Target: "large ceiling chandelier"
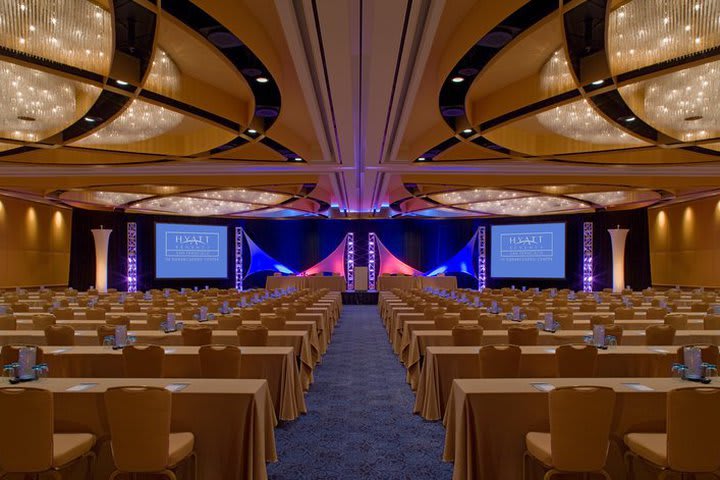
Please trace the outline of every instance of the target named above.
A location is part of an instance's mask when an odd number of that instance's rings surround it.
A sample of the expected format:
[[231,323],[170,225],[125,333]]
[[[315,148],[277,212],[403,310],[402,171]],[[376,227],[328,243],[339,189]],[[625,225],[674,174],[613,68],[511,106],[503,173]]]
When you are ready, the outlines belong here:
[[131,209],[146,210],[194,216],[208,216],[227,215],[244,212],[263,207],[261,206],[239,202],[233,202],[229,201],[178,196],[168,196],[143,200],[131,205]]
[[0,136],[22,141],[35,142],[59,132],[76,121],[82,114],[76,101],[80,96],[96,98],[100,94],[100,89],[54,75],[7,62],[0,62],[0,97],[4,99],[0,106]]
[[167,53],[163,49],[156,49],[155,57],[151,65],[144,88],[151,91],[170,97],[174,97],[180,89],[180,72],[175,63]]
[[569,67],[567,56],[564,49],[562,48],[554,52],[548,61],[543,66],[540,73],[540,84],[542,92],[549,97],[570,91],[576,87],[575,82]]
[[112,19],[109,12],[89,0],[0,0],[0,45],[16,51],[105,75],[109,74],[113,41]]
[[466,204],[456,206],[459,208],[489,214],[498,215],[521,216],[535,215],[590,208],[587,204],[576,200],[566,198],[550,196],[535,196],[512,199],[508,199]]
[[96,191],[91,190],[87,191],[70,191],[64,192],[59,196],[63,200],[73,201],[104,206],[115,207],[150,197],[152,195],[146,194],[125,192],[109,191]]
[[485,201],[492,201],[518,198],[530,195],[530,193],[510,190],[497,190],[481,188],[448,192],[428,195],[430,199],[445,205],[451,205],[469,203],[475,203]]

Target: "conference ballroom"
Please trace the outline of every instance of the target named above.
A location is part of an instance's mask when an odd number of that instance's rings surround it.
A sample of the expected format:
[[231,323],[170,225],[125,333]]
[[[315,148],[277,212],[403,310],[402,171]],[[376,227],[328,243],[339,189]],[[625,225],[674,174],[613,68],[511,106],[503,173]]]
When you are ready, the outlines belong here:
[[720,478],[720,0],[0,0],[0,480],[707,480]]

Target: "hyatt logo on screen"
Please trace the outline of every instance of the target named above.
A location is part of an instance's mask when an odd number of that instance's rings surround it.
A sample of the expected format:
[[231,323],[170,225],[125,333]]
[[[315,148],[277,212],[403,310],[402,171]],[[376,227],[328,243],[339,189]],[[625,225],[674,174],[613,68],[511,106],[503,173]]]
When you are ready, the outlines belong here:
[[530,258],[553,257],[553,232],[530,232],[528,233],[504,233],[500,235],[501,242],[500,249],[500,253],[501,257],[514,258]]
[[218,258],[220,255],[220,241],[219,234],[215,232],[197,232],[165,231],[165,253],[166,257],[183,258],[187,260],[201,258],[205,259]]

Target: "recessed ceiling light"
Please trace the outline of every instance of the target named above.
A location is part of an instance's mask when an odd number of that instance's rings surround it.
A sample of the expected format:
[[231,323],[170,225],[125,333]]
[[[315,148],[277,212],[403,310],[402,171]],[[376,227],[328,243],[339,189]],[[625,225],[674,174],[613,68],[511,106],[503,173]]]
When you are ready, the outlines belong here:
[[625,117],[623,120],[626,122],[634,122],[636,119],[636,117],[632,116],[628,116],[630,117]]
[[116,84],[123,86],[125,86],[129,85],[129,82],[121,80],[116,80]]
[[417,161],[426,161],[426,158],[424,157],[419,157],[418,156]]
[[298,162],[302,162],[304,160],[300,157],[294,157],[293,160],[294,161]]
[[462,133],[467,134],[469,134],[473,132],[474,131],[470,128],[467,128],[463,130]]
[[594,81],[593,80],[592,85],[598,86],[603,84],[604,82],[604,80],[596,80],[598,81]]
[[460,83],[464,81],[465,80],[464,77],[458,76],[454,77],[450,80],[454,83]]
[[247,132],[248,133],[253,135],[257,133],[257,130],[253,129],[248,129]]
[[255,79],[257,83],[268,83],[269,81],[269,79],[265,77],[260,76]]
[[92,117],[84,117],[84,119],[86,122],[93,123],[97,120],[96,119]]

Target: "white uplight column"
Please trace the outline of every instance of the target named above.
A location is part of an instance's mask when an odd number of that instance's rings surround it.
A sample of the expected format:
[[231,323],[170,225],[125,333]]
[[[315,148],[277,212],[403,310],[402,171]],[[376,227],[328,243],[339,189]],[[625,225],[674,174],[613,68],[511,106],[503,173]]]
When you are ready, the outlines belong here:
[[612,248],[613,282],[613,292],[621,292],[625,287],[624,273],[625,267],[625,247],[627,235],[629,231],[628,229],[622,229],[618,227],[614,229],[608,229],[611,238]]
[[110,234],[112,233],[112,229],[103,229],[101,225],[101,229],[91,229],[94,238],[96,262],[96,274],[95,286],[99,293],[107,293],[108,254],[108,249]]

